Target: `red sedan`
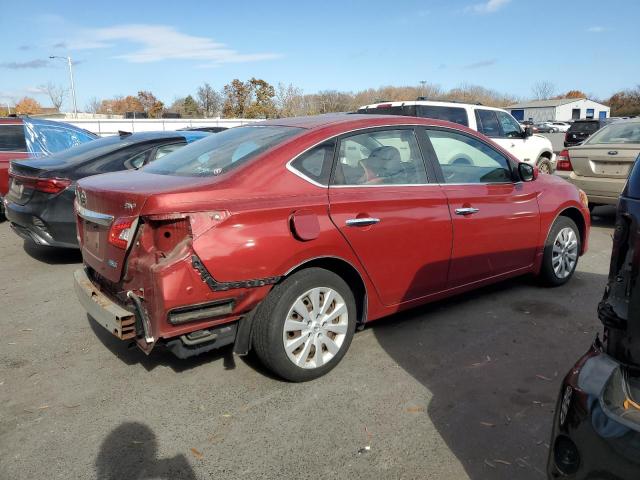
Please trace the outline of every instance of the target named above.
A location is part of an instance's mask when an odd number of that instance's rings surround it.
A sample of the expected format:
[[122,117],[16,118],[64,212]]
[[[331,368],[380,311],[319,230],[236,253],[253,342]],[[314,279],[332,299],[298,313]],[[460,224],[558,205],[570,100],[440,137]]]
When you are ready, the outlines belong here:
[[409,308],[518,275],[535,273],[548,285],[561,285],[571,278],[580,255],[586,252],[590,223],[586,197],[576,187],[553,175],[537,175],[535,168],[518,161],[487,138],[460,125],[435,120],[404,117],[344,114],[276,120],[231,129],[170,154],[139,171],[101,175],[80,180],[76,203],[78,230],[85,267],[74,274],[79,299],[93,318],[122,340],[133,340],[147,353],[160,342],[182,358],[233,343],[235,353],[243,354],[252,349],[270,370],[291,381],[309,380],[330,371],[346,353],[357,326]]

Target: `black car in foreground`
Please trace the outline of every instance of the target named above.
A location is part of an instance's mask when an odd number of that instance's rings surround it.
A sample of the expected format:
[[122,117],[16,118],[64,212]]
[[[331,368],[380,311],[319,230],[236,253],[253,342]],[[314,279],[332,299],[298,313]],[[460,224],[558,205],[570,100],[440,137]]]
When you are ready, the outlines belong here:
[[96,139],[42,159],[12,161],[9,174],[9,191],[4,200],[6,215],[12,228],[19,236],[33,241],[38,245],[69,248],[78,248],[74,210],[76,180],[93,175],[130,169],[136,169],[181,147],[210,134],[203,132],[171,132],[122,133],[118,135]]
[[604,326],[603,341],[597,338],[589,350],[576,364],[564,379],[556,406],[548,465],[548,478],[624,480],[640,479],[640,161],[636,160],[618,206],[609,276],[603,299],[598,306],[598,315]]

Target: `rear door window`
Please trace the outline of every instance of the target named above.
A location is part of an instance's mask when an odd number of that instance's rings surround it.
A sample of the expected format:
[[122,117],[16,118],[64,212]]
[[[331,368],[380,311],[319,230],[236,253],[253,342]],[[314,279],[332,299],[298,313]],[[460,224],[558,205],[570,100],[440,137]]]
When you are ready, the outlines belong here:
[[413,129],[395,129],[393,130],[378,130],[347,137],[341,140],[338,152],[338,158],[332,184],[337,185],[394,185],[427,184],[426,170]]
[[569,129],[569,132],[574,133],[574,132],[581,133],[586,133],[591,134],[598,130],[600,126],[599,122],[574,122]]
[[476,117],[478,125],[478,131],[479,131],[488,137],[498,137],[502,136],[501,128],[496,115],[495,111],[490,110],[476,109]]
[[448,121],[462,125],[467,126],[469,125],[467,112],[465,108],[428,105],[417,105],[417,112],[418,116],[428,118]]
[[27,152],[27,147],[25,137],[24,128],[22,124],[15,125],[5,124],[0,124],[0,151],[7,152]]

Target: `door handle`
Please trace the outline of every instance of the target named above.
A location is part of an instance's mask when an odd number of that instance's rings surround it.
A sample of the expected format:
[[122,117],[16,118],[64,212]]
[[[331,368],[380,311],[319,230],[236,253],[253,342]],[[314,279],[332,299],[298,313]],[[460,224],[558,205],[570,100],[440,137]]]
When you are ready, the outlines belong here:
[[456,214],[465,216],[477,213],[480,209],[471,207],[466,207],[464,208],[457,208],[455,211]]
[[377,218],[370,217],[366,217],[364,218],[358,218],[350,219],[346,220],[346,225],[349,226],[367,226],[379,223],[381,219]]

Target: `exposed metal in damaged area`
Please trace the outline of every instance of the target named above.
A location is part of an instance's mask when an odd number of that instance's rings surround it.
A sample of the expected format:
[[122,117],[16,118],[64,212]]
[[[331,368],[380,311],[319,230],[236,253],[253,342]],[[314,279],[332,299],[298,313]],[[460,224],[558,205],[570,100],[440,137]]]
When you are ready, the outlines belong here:
[[240,288],[252,288],[276,284],[282,278],[279,276],[252,280],[229,282],[217,282],[211,275],[197,255],[192,255],[192,265],[198,272],[202,280],[209,286],[212,291],[223,291]]

